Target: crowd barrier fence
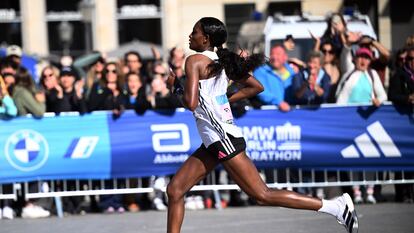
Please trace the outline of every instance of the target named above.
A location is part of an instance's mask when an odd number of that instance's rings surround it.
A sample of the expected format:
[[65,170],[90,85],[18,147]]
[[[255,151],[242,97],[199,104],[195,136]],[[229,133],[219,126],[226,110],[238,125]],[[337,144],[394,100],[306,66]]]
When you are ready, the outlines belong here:
[[[167,176],[173,174],[184,160],[201,144],[191,113],[181,109],[174,111],[148,112],[140,116],[129,110],[116,120],[109,112],[99,112],[83,116],[73,113],[63,114],[57,117],[47,116],[42,119],[26,117],[4,121],[0,121],[0,148],[4,148],[0,161],[0,199],[16,199],[19,194],[24,194],[26,199],[53,197],[58,201],[60,197],[94,195],[138,193],[151,193],[158,189],[165,192],[165,186],[155,188],[150,185],[143,185],[142,179],[151,176]],[[313,108],[296,109],[288,113],[282,113],[271,108],[260,110],[250,110],[235,121],[242,131],[247,143],[247,153],[262,173],[269,187],[276,188],[324,187],[335,186],[405,184],[414,182],[412,174],[414,170],[414,125],[412,109],[395,107],[389,103],[379,108],[368,106],[348,106],[326,105]],[[236,185],[222,182],[213,172],[191,190],[195,191],[212,190],[217,198],[219,190],[235,190],[240,188]],[[138,183],[129,181],[138,178]],[[112,185],[107,186],[108,180]]]

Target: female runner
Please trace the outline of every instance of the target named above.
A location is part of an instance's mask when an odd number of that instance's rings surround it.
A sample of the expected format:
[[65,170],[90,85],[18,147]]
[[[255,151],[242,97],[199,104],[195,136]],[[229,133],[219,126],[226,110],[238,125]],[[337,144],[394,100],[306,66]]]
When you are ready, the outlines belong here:
[[[191,188],[201,180],[220,163],[242,190],[257,201],[259,205],[278,206],[299,209],[313,210],[330,214],[337,218],[338,222],[346,227],[348,232],[358,232],[358,221],[352,200],[347,193],[334,200],[321,200],[285,190],[269,189],[260,177],[256,168],[245,152],[246,145],[241,131],[234,123],[229,103],[253,96],[263,91],[263,86],[249,73],[255,68],[261,64],[263,59],[259,55],[254,55],[244,58],[224,48],[223,44],[227,41],[227,33],[225,25],[218,19],[210,17],[200,19],[195,25],[192,32],[189,36],[189,47],[197,53],[188,57],[185,64],[186,79],[183,86],[172,71],[167,81],[168,85],[174,94],[180,97],[185,107],[193,112],[202,144],[186,161],[173,177],[167,188],[168,208],[167,233],[179,233],[184,217],[184,196]],[[241,83],[244,87],[227,99],[226,93],[229,79]]]

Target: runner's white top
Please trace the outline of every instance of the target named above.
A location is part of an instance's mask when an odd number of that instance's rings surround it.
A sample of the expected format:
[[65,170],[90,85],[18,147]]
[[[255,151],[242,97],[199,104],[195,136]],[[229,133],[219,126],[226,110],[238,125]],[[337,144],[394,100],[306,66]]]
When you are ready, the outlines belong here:
[[[235,137],[243,137],[241,129],[236,126],[233,121],[233,117],[228,99],[226,94],[229,80],[224,70],[219,75],[203,80],[199,80],[199,101],[198,105],[193,113],[202,142],[207,147],[213,143],[219,141],[221,141],[228,154],[232,152],[234,148],[229,139],[227,133]],[[216,53],[211,51],[205,51],[200,53],[214,61],[219,59]]]

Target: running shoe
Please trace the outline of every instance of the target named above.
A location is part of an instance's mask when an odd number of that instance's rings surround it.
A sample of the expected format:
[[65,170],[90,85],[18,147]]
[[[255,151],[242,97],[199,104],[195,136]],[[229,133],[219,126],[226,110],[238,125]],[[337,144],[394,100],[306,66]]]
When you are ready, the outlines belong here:
[[339,223],[345,227],[348,233],[358,233],[358,228],[359,224],[357,214],[352,200],[348,193],[344,193],[344,194],[336,200],[339,202],[340,209],[339,216],[337,216],[337,219],[338,223]]

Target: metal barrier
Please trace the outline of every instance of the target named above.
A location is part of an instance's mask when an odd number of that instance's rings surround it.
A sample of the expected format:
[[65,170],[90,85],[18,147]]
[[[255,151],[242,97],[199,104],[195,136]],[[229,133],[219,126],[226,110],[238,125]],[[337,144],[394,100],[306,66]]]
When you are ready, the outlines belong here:
[[[267,185],[272,188],[302,188],[343,186],[366,185],[380,185],[401,184],[414,183],[414,178],[412,172],[406,179],[406,172],[400,171],[401,178],[395,179],[395,172],[389,171],[378,171],[374,172],[368,171],[355,172],[351,171],[314,171],[316,170],[307,171],[300,169],[293,170],[288,168],[270,170],[271,176],[263,170],[261,172],[262,176],[266,181]],[[23,183],[23,192],[26,199],[53,197],[78,196],[95,195],[120,194],[141,193],[150,193],[155,191],[156,189],[150,185],[145,187],[142,182],[142,178],[136,179],[135,185],[131,185],[131,179],[93,180],[82,180],[40,181]],[[240,188],[235,184],[225,184],[219,183],[215,173],[213,172],[206,177],[202,182],[192,188],[191,191],[204,191],[237,190]],[[16,199],[22,188],[21,184],[5,184],[0,186],[0,199]],[[355,173],[360,174],[360,179],[355,179]],[[5,185],[9,187],[9,192],[4,191]],[[165,193],[166,187],[159,189]],[[285,178],[280,179],[280,175]],[[9,186],[14,186],[11,190]],[[269,182],[270,179],[275,182]]]

